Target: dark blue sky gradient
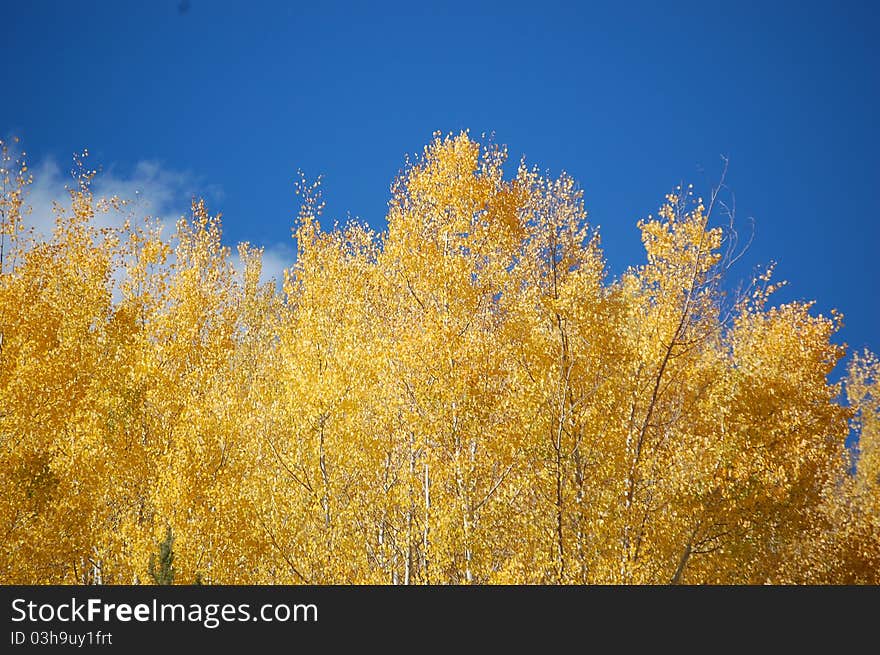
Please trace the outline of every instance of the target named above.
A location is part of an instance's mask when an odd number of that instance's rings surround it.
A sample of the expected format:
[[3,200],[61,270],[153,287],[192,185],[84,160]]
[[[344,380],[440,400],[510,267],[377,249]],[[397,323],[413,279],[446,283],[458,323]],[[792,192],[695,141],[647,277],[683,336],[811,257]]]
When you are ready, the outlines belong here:
[[840,308],[847,320],[839,340],[880,351],[877,194],[880,178],[878,3],[699,2],[657,3],[367,3],[357,4],[190,1],[182,13],[179,0],[74,3],[41,1],[5,3],[0,134],[21,136],[33,162],[52,157],[66,168],[72,153],[89,147],[94,162],[124,173],[144,159],[190,173],[207,189],[221,189],[211,208],[223,211],[227,241],[286,242],[297,205],[292,182],[299,167],[312,177],[324,173],[329,219],[356,215],[381,229],[391,181],[408,153],[419,152],[435,130],[491,132],[511,149],[512,169],[521,155],[556,174],[564,168],[583,186],[591,222],[600,225],[612,275],[644,260],[635,221],[652,213],[675,184],[692,182],[704,196],[720,174],[722,153],[730,158],[728,184],[735,193],[740,228],[747,233],[749,216],[757,222],[754,245],[734,274],[746,278],[754,265],[778,260],[777,276],[792,282],[776,299],[817,299],[817,312]]

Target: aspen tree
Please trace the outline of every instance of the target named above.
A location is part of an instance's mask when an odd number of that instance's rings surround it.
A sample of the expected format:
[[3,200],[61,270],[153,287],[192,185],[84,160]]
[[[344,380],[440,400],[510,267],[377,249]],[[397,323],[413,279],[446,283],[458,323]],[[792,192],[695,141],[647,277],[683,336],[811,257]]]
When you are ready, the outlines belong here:
[[[26,226],[30,173],[15,144],[0,144],[0,582],[139,584],[170,579],[171,540],[175,582],[221,584],[749,583],[876,583],[880,560],[877,358],[867,351],[851,357],[844,380],[832,378],[845,349],[834,341],[843,317],[822,315],[808,302],[777,303],[771,266],[730,299],[724,228],[718,223],[716,192],[705,203],[687,186],[667,195],[657,215],[638,222],[646,259],[613,278],[607,270],[597,226],[589,224],[582,191],[567,173],[554,176],[522,163],[508,176],[506,148],[464,133],[436,136],[393,180],[385,230],[326,222],[320,182],[299,181],[301,208],[292,228],[298,254],[284,274],[282,290],[262,281],[262,250],[244,242],[233,252],[223,241],[221,219],[198,198],[174,227],[140,215],[122,200],[95,198],[86,156],[78,157],[68,198],[57,204],[53,234],[39,236]],[[845,446],[849,434],[858,447],[856,460]],[[155,559],[162,540],[165,571]]]

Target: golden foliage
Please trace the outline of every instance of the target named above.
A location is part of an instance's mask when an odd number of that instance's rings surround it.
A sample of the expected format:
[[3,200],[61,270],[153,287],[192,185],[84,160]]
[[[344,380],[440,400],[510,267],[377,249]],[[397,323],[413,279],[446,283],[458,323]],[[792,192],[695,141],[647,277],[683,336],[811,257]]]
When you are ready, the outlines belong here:
[[[657,217],[640,222],[647,263],[609,281],[597,235],[587,222],[581,192],[570,177],[549,178],[524,165],[505,180],[506,151],[461,135],[436,138],[393,184],[386,233],[355,224],[325,231],[319,185],[301,182],[296,263],[286,272],[282,293],[260,281],[261,250],[239,245],[239,271],[221,240],[220,220],[199,201],[168,237],[149,219],[98,229],[94,216],[126,207],[118,199],[96,200],[84,163],[50,240],[39,239],[23,228],[28,168],[3,145],[0,252],[0,581],[6,583],[146,583],[149,557],[169,527],[174,532],[176,582],[241,583],[877,583],[880,569],[880,452],[877,359],[869,353],[853,358],[846,383],[847,404],[829,376],[844,350],[831,342],[840,319],[812,315],[810,304],[770,305],[770,272],[755,279],[752,294],[729,301],[723,291],[725,232],[710,225],[712,209],[687,190],[668,195]],[[859,432],[860,458],[853,474],[844,445],[850,425]]]

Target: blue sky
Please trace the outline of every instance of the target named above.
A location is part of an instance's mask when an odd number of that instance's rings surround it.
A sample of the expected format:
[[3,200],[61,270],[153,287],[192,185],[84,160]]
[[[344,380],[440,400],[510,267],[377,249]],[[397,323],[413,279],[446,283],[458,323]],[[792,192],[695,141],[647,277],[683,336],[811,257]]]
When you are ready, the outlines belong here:
[[408,153],[418,153],[434,131],[494,132],[516,161],[521,155],[553,173],[566,170],[582,185],[591,222],[600,225],[612,275],[644,260],[635,221],[650,214],[678,182],[691,183],[705,195],[721,173],[721,154],[730,158],[728,184],[735,193],[738,223],[746,233],[752,217],[757,228],[751,250],[733,275],[747,277],[755,265],[776,259],[778,277],[791,281],[777,299],[816,299],[818,312],[839,308],[847,318],[839,340],[880,351],[877,248],[880,238],[874,197],[880,186],[880,77],[880,51],[874,34],[880,12],[876,3],[717,2],[619,3],[293,3],[158,0],[78,3],[37,0],[5,4],[0,134],[21,136],[36,173],[56,183],[69,167],[71,154],[86,147],[105,172],[105,189],[140,190],[159,214],[185,211],[190,193],[206,196],[213,210],[222,210],[228,243],[246,240],[268,247],[280,262],[291,252],[289,232],[297,207],[292,185],[297,170],[324,175],[329,217],[344,220],[350,213],[381,229],[391,181]]

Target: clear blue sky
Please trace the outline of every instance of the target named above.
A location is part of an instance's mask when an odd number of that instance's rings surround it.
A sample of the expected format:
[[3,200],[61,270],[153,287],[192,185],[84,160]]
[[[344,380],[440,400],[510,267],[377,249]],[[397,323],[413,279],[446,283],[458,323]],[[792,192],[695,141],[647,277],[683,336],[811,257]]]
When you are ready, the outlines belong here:
[[139,161],[186,173],[190,190],[208,195],[213,209],[223,210],[227,241],[249,240],[264,245],[285,241],[297,206],[292,184],[296,170],[325,175],[329,217],[357,216],[381,229],[390,183],[408,153],[419,152],[434,131],[494,132],[516,161],[522,155],[552,172],[569,171],[582,185],[593,224],[600,224],[612,274],[644,260],[635,221],[655,211],[664,194],[680,182],[691,182],[705,194],[721,172],[721,154],[730,157],[729,185],[735,192],[740,226],[753,216],[758,230],[745,264],[734,272],[745,278],[756,263],[778,260],[778,276],[791,282],[778,299],[817,299],[817,312],[838,308],[847,316],[841,340],[880,351],[877,193],[880,189],[880,50],[877,41],[878,3],[712,2],[361,3],[357,4],[182,1],[5,2],[0,135],[21,135],[32,162],[55,160],[66,170],[72,153],[89,147],[93,160],[118,177],[133,176]]

